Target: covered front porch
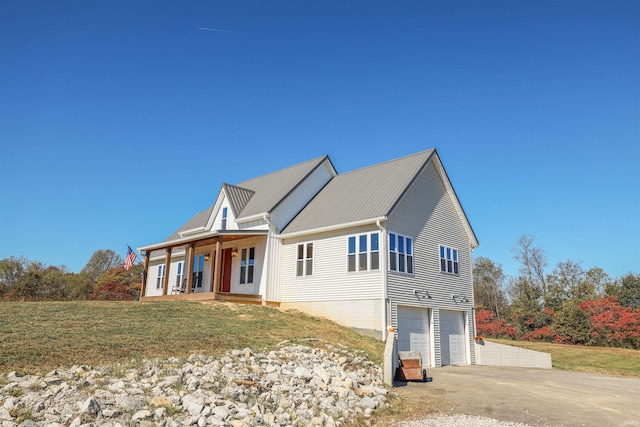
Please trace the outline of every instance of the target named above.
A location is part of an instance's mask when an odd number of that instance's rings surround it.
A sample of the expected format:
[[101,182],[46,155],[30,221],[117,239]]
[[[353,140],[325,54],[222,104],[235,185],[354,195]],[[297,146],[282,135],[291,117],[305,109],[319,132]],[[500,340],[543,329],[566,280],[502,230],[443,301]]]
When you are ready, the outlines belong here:
[[139,249],[144,252],[144,272],[140,300],[145,301],[172,300],[189,300],[193,301],[222,300],[258,304],[262,303],[264,290],[263,274],[265,269],[267,230],[218,230],[145,247]]

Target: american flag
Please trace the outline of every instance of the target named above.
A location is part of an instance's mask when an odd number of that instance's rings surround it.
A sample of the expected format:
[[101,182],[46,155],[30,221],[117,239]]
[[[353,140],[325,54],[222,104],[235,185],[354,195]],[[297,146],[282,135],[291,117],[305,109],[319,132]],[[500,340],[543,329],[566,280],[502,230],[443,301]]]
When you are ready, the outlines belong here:
[[137,257],[136,253],[127,245],[128,246],[128,250],[125,261],[124,266],[124,270],[129,270],[135,261]]

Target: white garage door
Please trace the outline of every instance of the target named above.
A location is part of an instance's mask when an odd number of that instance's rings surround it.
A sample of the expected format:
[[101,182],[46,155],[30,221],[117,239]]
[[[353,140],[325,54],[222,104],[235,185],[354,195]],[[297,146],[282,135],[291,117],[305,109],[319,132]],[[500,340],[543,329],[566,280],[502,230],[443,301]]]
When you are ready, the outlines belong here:
[[405,307],[398,307],[398,351],[419,351],[421,356],[423,367],[431,366],[430,361],[430,354],[431,350],[429,328],[429,309]]
[[440,329],[442,365],[453,365],[466,364],[466,343],[464,331],[464,316],[463,312],[440,310]]

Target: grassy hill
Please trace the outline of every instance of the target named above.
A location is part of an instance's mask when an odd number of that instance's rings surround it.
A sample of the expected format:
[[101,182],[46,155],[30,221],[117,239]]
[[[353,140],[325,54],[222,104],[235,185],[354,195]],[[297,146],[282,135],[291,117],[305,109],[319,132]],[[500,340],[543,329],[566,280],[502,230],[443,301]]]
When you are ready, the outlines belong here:
[[497,339],[489,339],[493,341],[507,345],[511,345],[551,354],[553,367],[559,369],[611,375],[619,375],[640,377],[640,350],[623,349],[619,348],[578,346],[540,342],[516,341]]
[[[267,307],[224,303],[170,302],[0,302],[0,374],[15,370],[27,374],[44,374],[56,368],[67,368],[73,365],[97,366],[153,358],[184,357],[194,353],[218,356],[230,350],[251,347],[254,351],[274,347],[283,340],[314,346],[324,341],[364,351],[372,362],[382,364],[384,344],[379,340],[361,335],[327,320],[292,311],[285,312]],[[555,368],[626,375],[640,376],[640,351],[602,348],[565,346],[543,343],[500,341],[504,343],[552,353]],[[396,420],[418,418],[432,412],[446,411],[451,408],[450,401],[431,394],[426,405],[423,394],[412,393],[409,387],[396,389],[400,399],[390,396],[390,406],[377,412],[371,420],[354,420],[354,426],[395,424]]]
[[[381,341],[361,335],[327,320],[293,311],[286,312],[266,307],[225,303],[169,302],[76,302],[0,302],[0,373],[16,370],[26,374],[45,373],[56,368],[82,364],[96,366],[145,358],[183,357],[195,353],[221,355],[232,349],[250,347],[255,350],[274,347],[283,340],[313,345],[317,339],[365,351],[370,360],[381,365],[384,345]],[[504,340],[494,340],[502,343],[551,353],[554,367],[560,369],[619,375],[640,376],[640,351],[611,348],[585,347],[535,342],[520,342]]]
[[292,311],[286,312],[266,307],[225,303],[167,302],[42,302],[0,303],[0,372],[18,371],[29,374],[44,373],[56,368],[82,364],[94,366],[145,358],[183,357],[195,353],[219,356],[230,350],[250,347],[255,350],[273,347],[284,340],[311,345],[318,339],[365,351],[370,360],[381,365],[384,344],[379,340],[361,335],[327,320]]

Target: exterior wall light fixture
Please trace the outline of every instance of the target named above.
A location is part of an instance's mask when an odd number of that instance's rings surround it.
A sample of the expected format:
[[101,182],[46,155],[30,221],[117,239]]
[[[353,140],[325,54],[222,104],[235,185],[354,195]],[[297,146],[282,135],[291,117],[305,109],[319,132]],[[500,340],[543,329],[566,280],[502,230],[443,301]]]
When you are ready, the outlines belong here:
[[430,299],[432,298],[428,291],[425,289],[420,290],[416,289],[413,292],[415,296],[419,299]]
[[451,296],[455,303],[459,303],[461,302],[468,303],[469,301],[465,295],[463,294],[455,295],[457,294],[452,294]]

